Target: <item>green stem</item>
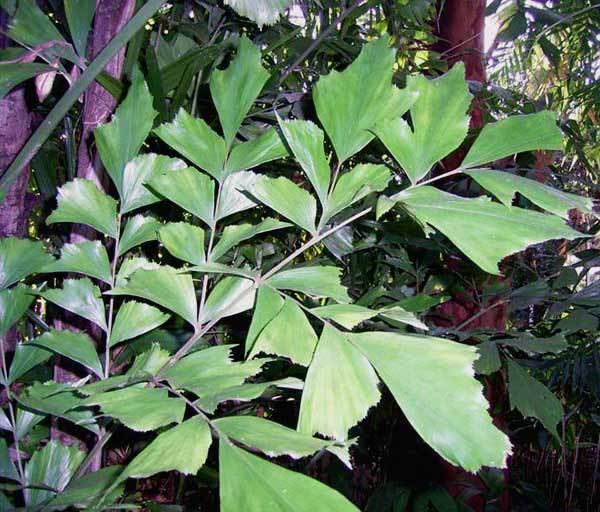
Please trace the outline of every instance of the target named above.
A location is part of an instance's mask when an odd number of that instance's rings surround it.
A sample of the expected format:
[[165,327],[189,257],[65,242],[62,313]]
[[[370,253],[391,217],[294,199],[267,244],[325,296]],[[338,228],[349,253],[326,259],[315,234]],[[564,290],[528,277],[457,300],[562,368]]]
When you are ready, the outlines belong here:
[[73,85],[57,103],[50,113],[30,138],[9,167],[0,179],[0,201],[4,198],[10,186],[22,170],[30,161],[78,99],[108,63],[118,52],[139,30],[143,28],[146,22],[163,4],[164,0],[149,0],[130,20],[123,28],[108,44],[92,62]]
[[[108,378],[110,371],[110,342],[113,324],[114,300],[114,296],[111,296],[109,301],[108,320],[106,336],[105,349],[104,374],[104,378]],[[111,290],[115,286],[117,266],[119,256],[122,214],[117,214],[117,230],[116,234],[114,252],[111,267]]]

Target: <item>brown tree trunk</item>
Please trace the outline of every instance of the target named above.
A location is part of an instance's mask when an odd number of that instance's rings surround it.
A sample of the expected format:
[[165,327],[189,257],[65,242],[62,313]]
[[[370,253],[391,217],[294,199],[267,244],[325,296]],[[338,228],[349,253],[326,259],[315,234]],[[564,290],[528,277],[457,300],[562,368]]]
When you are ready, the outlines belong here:
[[[32,117],[26,102],[24,86],[18,86],[5,96],[0,102],[0,175],[1,177],[12,162],[31,134]],[[0,237],[14,236],[21,237],[25,234],[27,216],[28,212],[26,195],[29,178],[29,168],[27,165],[11,186],[5,198],[0,204]],[[0,8],[0,50],[9,46],[9,39],[4,35],[8,24],[8,14]]]

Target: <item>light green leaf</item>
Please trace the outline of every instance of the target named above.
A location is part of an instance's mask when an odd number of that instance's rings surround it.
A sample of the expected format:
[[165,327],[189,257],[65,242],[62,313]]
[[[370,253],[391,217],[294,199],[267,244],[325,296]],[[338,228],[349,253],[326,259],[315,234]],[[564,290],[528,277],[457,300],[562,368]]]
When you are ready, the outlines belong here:
[[220,345],[197,351],[188,355],[166,370],[163,375],[173,387],[186,389],[192,391],[198,391],[198,395],[213,394],[233,386],[239,386],[248,378],[260,372],[261,366],[270,360],[259,360],[242,363],[231,362],[230,355],[233,345]]
[[359,164],[350,171],[342,175],[339,179],[328,202],[321,222],[322,224],[347,207],[358,201],[373,192],[384,190],[391,178],[390,172],[384,165],[364,164]]
[[113,295],[128,295],[140,297],[156,303],[176,313],[194,326],[196,320],[197,306],[195,291],[191,276],[186,273],[181,273],[175,268],[168,266],[161,266],[158,268],[149,270],[141,269],[134,272],[123,286],[121,285],[105,293]]
[[121,235],[119,246],[119,255],[123,255],[129,250],[146,242],[157,240],[157,234],[162,225],[156,218],[137,214],[130,218],[125,226]]
[[552,150],[561,150],[563,146],[562,135],[556,123],[556,113],[549,111],[542,111],[534,114],[513,116],[496,122],[485,125],[481,132],[469,150],[460,167],[464,169],[475,167],[523,152],[539,149]]
[[155,262],[151,262],[143,256],[131,256],[126,258],[122,261],[116,277],[116,286],[121,287],[126,286],[129,279],[137,270],[153,270],[160,269],[161,265]]
[[128,213],[138,208],[152,204],[161,200],[160,195],[160,188],[156,194],[146,185],[153,177],[165,175],[165,179],[167,179],[170,171],[185,169],[188,166],[181,160],[151,153],[138,156],[126,164],[123,171],[121,191],[121,202],[120,209],[121,213]]
[[294,2],[292,0],[225,0],[224,3],[230,6],[239,14],[248,18],[256,23],[261,30],[264,25],[272,25],[277,22],[281,13]]
[[144,303],[133,301],[127,301],[122,304],[117,314],[111,331],[110,346],[112,346],[123,341],[137,337],[158,327],[164,323],[169,319],[170,315],[164,313],[157,308]]
[[233,147],[225,165],[225,170],[226,174],[230,174],[234,172],[247,170],[268,162],[288,156],[288,151],[283,143],[279,134],[276,129],[271,127],[254,139],[238,144]]
[[224,177],[224,165],[226,157],[225,141],[207,125],[202,119],[191,117],[182,107],[172,122],[160,125],[155,132],[163,141],[200,168],[204,170],[221,182]]
[[214,182],[209,176],[192,168],[188,168],[180,170],[164,173],[150,178],[149,185],[158,193],[199,218],[209,225],[213,225],[214,193]]
[[298,120],[291,121],[280,121],[280,127],[296,159],[313,186],[316,193],[322,205],[326,205],[329,189],[331,172],[324,148],[324,133],[319,127],[310,121]]
[[557,439],[560,439],[556,426],[562,419],[563,415],[563,408],[561,403],[553,393],[543,384],[536,379],[530,376],[528,372],[510,359],[507,359],[509,373],[508,377],[509,383],[509,396],[511,408],[516,408],[525,417],[532,417],[538,419],[548,431],[554,435]]
[[103,375],[102,366],[98,357],[94,343],[90,337],[85,333],[62,330],[51,329],[30,342],[34,345],[56,353],[69,358],[81,364],[102,378]]
[[220,431],[224,432],[229,437],[252,449],[257,449],[270,457],[276,457],[284,455],[297,459],[311,455],[323,449],[333,442],[312,437],[274,422],[254,416],[231,416],[216,420],[215,423]]
[[482,393],[482,386],[474,377],[473,363],[478,357],[475,348],[439,338],[383,332],[347,335],[373,365],[391,392],[409,421],[422,438],[446,460],[469,471],[476,472],[481,466],[506,467],[506,457],[511,453],[511,446],[507,437],[493,425],[492,420],[487,411],[488,405]]
[[234,276],[236,277],[226,277],[220,280],[213,289],[205,302],[200,321],[203,323],[219,318],[235,315],[252,308],[254,304],[254,300],[256,292],[254,288],[254,281],[250,279]]
[[[109,505],[113,502],[107,500],[104,496],[123,470],[123,467],[119,465],[111,465],[85,475],[78,479],[72,480],[65,490],[54,498],[51,502],[46,505],[47,510],[63,510],[71,508],[89,510],[100,505]],[[115,494],[121,495],[123,490],[122,488],[117,488]]]
[[369,408],[377,404],[381,396],[378,387],[379,380],[369,361],[336,328],[325,325],[313,359],[309,367],[303,392],[298,423],[298,431],[311,435],[318,433],[342,441],[347,440],[348,430],[366,416]]
[[260,176],[247,190],[260,201],[304,229],[313,234],[316,230],[315,224],[316,212],[316,201],[312,195],[285,177],[271,178],[264,176]]
[[86,408],[81,407],[82,403],[82,399],[76,389],[67,384],[54,383],[53,381],[43,384],[37,382],[26,389],[26,392],[21,394],[18,399],[20,404],[28,409],[27,410],[63,418],[71,422],[84,428],[97,435],[101,432],[94,420],[94,416],[93,412]]
[[0,63],[0,100],[14,88],[21,83],[40,74],[53,71],[52,67],[45,64],[37,63],[29,63],[19,62],[17,63]]
[[20,319],[27,310],[34,298],[31,289],[21,284],[11,289],[0,289],[0,336],[2,336]]
[[222,440],[219,442],[220,492],[221,512],[239,512],[240,503],[244,503],[244,512],[262,512],[266,510],[282,512],[313,512],[317,510],[324,510],[340,512],[358,512],[357,508],[336,491],[315,480],[264,460]]
[[44,266],[53,261],[52,257],[44,251],[44,247],[41,242],[11,237],[0,239],[0,289],[6,288],[18,281],[32,274],[40,271]]
[[80,57],[85,58],[88,35],[96,9],[96,4],[95,0],[64,0],[64,8],[71,36],[76,50]]
[[73,272],[83,274],[100,280],[110,284],[112,283],[110,264],[106,250],[100,241],[85,241],[75,244],[66,244],[62,247],[60,258],[47,265],[43,268],[43,272],[49,273],[60,272]]
[[428,186],[424,186],[402,192],[391,198],[398,201],[423,224],[431,225],[447,237],[468,257],[486,272],[499,275],[498,264],[504,257],[520,251],[531,245],[549,240],[562,238],[570,240],[585,236],[569,228],[559,217],[516,208],[508,208],[483,197],[473,199],[460,197]]
[[393,306],[389,307],[383,308],[378,311],[380,317],[386,320],[390,320],[393,322],[398,322],[409,325],[424,330],[428,330],[427,325],[422,322],[415,314],[406,310],[399,306]]
[[[84,459],[86,454],[75,445],[68,447],[55,440],[51,440],[42,448],[34,453],[25,468],[25,478],[30,485],[40,485],[61,491],[65,488]],[[30,507],[37,507],[56,494],[52,491],[40,488],[29,487],[23,490],[26,504]]]
[[157,114],[153,107],[153,100],[143,76],[139,68],[134,68],[133,79],[125,100],[120,103],[112,117],[111,122],[98,127],[94,132],[95,139],[99,154],[107,171],[123,200],[124,178],[123,174],[126,164],[136,156],[152,128],[154,120]]
[[116,208],[116,201],[99,190],[93,182],[85,179],[76,178],[58,189],[58,194],[57,198],[58,206],[47,219],[47,224],[63,222],[76,223],[87,225],[113,238],[117,237]]
[[251,224],[231,225],[225,227],[219,240],[214,246],[210,256],[212,261],[216,261],[223,256],[232,248],[236,246],[241,242],[262,233],[286,228],[292,225],[272,218],[267,218],[255,225]]
[[251,349],[248,358],[252,358],[261,353],[289,358],[294,363],[305,366],[309,366],[317,341],[317,337],[310,323],[299,306],[290,299],[286,299],[282,307],[276,315],[261,331]]
[[242,36],[240,40],[237,55],[226,69],[213,71],[210,80],[210,91],[219,116],[227,148],[230,147],[243,120],[261,91],[270,74],[261,66],[261,53],[259,47],[253,45],[246,36]]
[[45,299],[73,313],[89,320],[99,326],[105,331],[107,330],[106,318],[104,304],[101,297],[101,293],[99,288],[93,284],[91,280],[87,278],[81,279],[67,279],[63,281],[63,288],[47,289],[38,294]]
[[319,297],[330,297],[339,302],[345,303],[349,301],[347,290],[340,282],[341,269],[331,266],[308,266],[304,267],[299,267],[281,271],[270,277],[267,281],[270,286],[280,289],[286,289],[300,292]]
[[161,242],[172,255],[184,261],[198,265],[205,263],[204,236],[204,231],[199,227],[183,222],[174,223],[170,222],[159,229],[159,238]]
[[506,206],[510,208],[516,193],[520,194],[542,209],[568,220],[570,210],[576,209],[589,214],[593,214],[593,199],[564,192],[530,179],[521,177],[507,172],[491,170],[476,170],[465,172],[470,176],[482,187],[494,195]]
[[86,405],[98,405],[104,414],[117,419],[130,429],[140,432],[147,432],[172,423],[182,423],[185,411],[185,402],[178,398],[170,398],[167,389],[130,386],[119,390],[97,394],[81,402]]
[[250,279],[255,279],[258,277],[258,273],[254,271],[239,267],[233,267],[219,263],[203,263],[185,269],[191,272],[198,272],[206,274],[218,274],[233,275]]
[[471,99],[467,83],[464,77],[464,65],[458,62],[448,73],[436,79],[429,80],[422,75],[408,77],[407,90],[417,92],[418,98],[410,109],[412,127],[405,121],[399,117],[388,116],[387,120],[378,123],[373,130],[407,174],[412,183],[416,183],[426,175],[436,163],[457,148],[466,137],[469,125],[469,117],[467,113]]
[[258,178],[256,174],[250,171],[241,171],[228,176],[225,180],[221,189],[220,199],[217,211],[217,220],[220,220],[230,215],[255,207],[256,203],[252,200],[246,192]]
[[229,387],[220,390],[214,393],[203,393],[196,402],[199,407],[208,413],[213,414],[221,402],[232,400],[239,402],[247,402],[262,396],[265,392],[271,388],[276,387],[295,389],[302,389],[304,383],[299,379],[291,377],[267,382],[243,384]]
[[184,474],[196,474],[204,464],[212,441],[210,429],[204,420],[197,415],[160,434],[139,454],[135,457],[122,474],[118,480],[122,481],[128,478],[143,478],[151,476],[157,473],[176,470]]
[[274,290],[267,286],[261,286],[258,290],[256,300],[256,305],[251,323],[247,335],[245,343],[245,353],[247,357],[258,337],[262,331],[268,324],[280,311],[284,304],[283,298]]
[[400,91],[392,85],[393,66],[395,61],[395,51],[389,47],[389,37],[385,36],[364,46],[358,58],[342,72],[333,71],[319,79],[313,91],[313,96],[317,114],[336,151],[338,161],[342,162],[360,150],[374,138],[372,130],[376,123],[384,119],[392,119],[401,116],[414,102],[417,96],[414,90],[408,89]]
[[330,304],[332,305],[323,306],[311,309],[314,313],[323,318],[332,320],[350,330],[352,329],[362,322],[378,315],[379,312],[365,307],[353,304]]
[[5,438],[0,438],[0,478],[13,480],[18,482],[20,479],[16,469],[13,463],[10,459],[8,448]]
[[30,342],[25,343],[17,343],[14,354],[9,373],[9,384],[14,382],[34,367],[45,362],[52,356],[52,352],[44,349],[35,345]]

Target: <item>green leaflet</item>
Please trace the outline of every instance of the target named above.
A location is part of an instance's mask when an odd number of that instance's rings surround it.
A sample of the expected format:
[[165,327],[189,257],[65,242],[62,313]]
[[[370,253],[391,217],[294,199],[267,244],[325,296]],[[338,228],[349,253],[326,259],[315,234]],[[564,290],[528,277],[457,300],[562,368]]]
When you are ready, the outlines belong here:
[[567,193],[540,183],[534,180],[521,177],[507,172],[491,170],[475,170],[465,172],[474,179],[481,186],[497,197],[504,205],[511,208],[514,196],[518,193],[522,195],[539,207],[565,219],[568,219],[568,212],[573,209],[577,209],[589,214],[593,213],[593,199]]
[[342,175],[337,182],[331,196],[328,201],[321,221],[321,225],[338,213],[373,192],[378,192],[384,190],[391,178],[390,172],[384,165],[364,164],[359,164],[350,171]]
[[31,289],[21,284],[11,289],[0,289],[0,336],[2,336],[20,319],[27,310],[34,298]]
[[97,128],[94,132],[97,148],[105,168],[113,181],[122,199],[124,200],[124,171],[126,164],[136,156],[152,128],[154,119],[157,114],[153,107],[153,100],[142,74],[138,68],[134,68],[132,82],[126,98],[117,108],[110,123],[105,124]]
[[359,511],[349,501],[336,491],[315,480],[266,461],[220,439],[219,448],[220,488],[221,512],[238,512],[242,503],[246,512],[262,512],[266,510],[285,512],[313,512],[317,510],[324,510],[340,512],[355,512]]
[[210,430],[206,422],[198,416],[195,416],[160,434],[133,459],[120,476],[119,481],[123,481],[127,478],[144,478],[160,472],[176,470],[184,474],[196,474],[206,460],[209,448],[212,442]]
[[165,174],[168,176],[170,171],[185,169],[188,166],[181,160],[151,153],[139,156],[127,162],[122,173],[121,198],[120,212],[123,214],[134,210],[160,201],[160,195],[151,190],[146,184],[154,177]]
[[298,431],[310,435],[317,433],[342,441],[347,439],[348,430],[365,417],[369,408],[377,404],[381,396],[378,387],[379,379],[369,362],[347,338],[335,328],[325,325],[307,374],[300,409],[298,424]]
[[493,341],[486,341],[477,345],[479,357],[474,364],[474,369],[477,374],[485,375],[489,375],[500,369],[502,365],[496,343]]
[[12,480],[18,482],[20,479],[15,466],[10,459],[8,448],[5,438],[0,438],[0,478]]
[[64,8],[71,36],[76,50],[79,56],[85,58],[88,35],[96,9],[96,4],[94,0],[64,0]]
[[249,359],[261,353],[289,358],[293,362],[308,367],[317,343],[317,337],[310,323],[301,309],[293,300],[287,298],[276,316],[261,330],[248,355]]
[[543,384],[536,379],[530,376],[528,372],[510,359],[507,359],[509,373],[508,377],[509,383],[509,396],[511,408],[516,408],[525,417],[533,417],[541,421],[544,427],[558,439],[560,439],[556,426],[562,419],[563,415],[563,408],[561,403],[551,391]]
[[282,177],[276,178],[271,178],[264,176],[259,176],[249,189],[249,192],[260,201],[304,229],[311,233],[315,233],[316,203],[314,197],[287,178]]
[[469,471],[476,472],[481,466],[505,467],[507,457],[511,452],[511,446],[507,437],[494,426],[487,411],[488,405],[482,393],[482,386],[474,377],[473,364],[478,355],[474,348],[439,338],[383,332],[372,332],[347,335],[352,343],[366,356],[390,390],[409,421],[422,438],[446,460]]
[[[55,440],[51,440],[42,448],[34,453],[25,468],[25,477],[30,485],[40,485],[61,491],[65,488],[79,466],[85,458],[86,454],[75,445],[68,447]],[[26,504],[30,507],[35,507],[43,504],[45,500],[54,496],[54,492],[42,488],[30,487],[23,490]]]
[[225,4],[230,6],[241,15],[250,19],[256,23],[261,30],[264,25],[272,25],[277,22],[281,13],[294,2],[292,0],[224,0]]
[[240,171],[228,176],[223,183],[221,190],[219,203],[216,215],[216,220],[220,220],[228,216],[254,207],[257,204],[251,199],[246,191],[258,180],[259,176],[250,171]]
[[8,382],[12,383],[36,366],[46,361],[52,356],[52,352],[43,348],[37,346],[30,342],[22,343],[17,343],[10,368]]
[[331,172],[324,148],[324,133],[318,126],[311,122],[302,120],[284,121],[280,120],[279,124],[288,144],[301,167],[313,186],[316,193],[322,205],[326,204],[328,195]]
[[252,449],[257,449],[271,457],[287,455],[295,459],[311,455],[331,444],[331,441],[311,437],[274,422],[253,416],[232,416],[219,419],[215,421],[216,426],[228,436]]
[[143,243],[156,240],[158,231],[162,225],[158,220],[152,217],[145,216],[137,214],[130,218],[123,229],[119,243],[119,255],[122,255],[133,248],[138,246]]
[[225,227],[220,238],[213,248],[210,256],[212,261],[216,261],[226,254],[232,248],[241,242],[262,233],[281,229],[291,227],[291,224],[270,218],[267,218],[255,225],[251,224],[231,225]]
[[128,295],[140,297],[156,303],[177,314],[194,326],[196,321],[197,307],[196,296],[192,279],[190,275],[169,266],[162,266],[152,269],[140,269],[133,272],[126,282],[105,293],[112,295]]
[[499,275],[498,264],[504,257],[524,249],[530,245],[553,239],[564,238],[570,240],[584,236],[570,228],[558,217],[525,210],[518,208],[508,208],[483,197],[473,199],[456,196],[428,186],[424,186],[402,192],[391,198],[379,198],[378,214],[390,204],[389,200],[398,201],[423,224],[432,226],[449,238],[462,252],[486,272]]
[[227,175],[236,172],[250,169],[267,162],[282,158],[288,155],[288,151],[283,143],[279,134],[275,128],[271,127],[253,139],[247,141],[233,146],[230,154],[225,165],[225,171]]
[[144,303],[133,301],[127,301],[122,304],[118,311],[111,331],[110,344],[112,346],[123,341],[137,337],[158,327],[164,323],[169,319],[170,315],[164,313],[157,308]]
[[105,311],[99,288],[93,284],[91,280],[87,278],[81,279],[67,279],[63,281],[63,287],[55,289],[47,289],[39,293],[39,295],[63,308],[87,319],[99,326],[106,332],[107,328]]
[[460,167],[464,169],[476,167],[491,162],[522,152],[539,149],[552,150],[561,150],[563,146],[562,135],[556,123],[556,114],[549,111],[542,111],[535,114],[512,116],[494,123],[486,124],[466,155]]
[[219,318],[235,315],[252,308],[254,304],[254,300],[256,292],[253,280],[236,276],[233,277],[229,276],[220,280],[213,289],[205,302],[201,317],[199,322],[204,323]]
[[183,222],[169,223],[160,228],[159,233],[159,238],[161,242],[172,255],[179,259],[193,264],[200,265],[205,262],[204,239],[204,231],[199,227]]
[[362,322],[378,315],[378,311],[354,304],[334,304],[330,305],[318,307],[311,310],[320,317],[333,320],[337,323],[348,329],[352,329]]
[[185,402],[178,398],[170,398],[166,389],[130,386],[119,390],[96,394],[81,403],[88,405],[98,405],[104,414],[115,418],[132,430],[143,432],[147,432],[172,423],[181,423],[185,412]]
[[214,182],[209,176],[192,168],[186,168],[184,169],[160,174],[154,176],[149,179],[148,183],[153,190],[202,220],[208,225],[213,225],[214,195]]
[[116,206],[116,201],[111,197],[103,193],[93,182],[86,179],[76,178],[58,189],[58,194],[57,198],[58,206],[47,218],[47,224],[62,222],[77,223],[87,225],[113,238],[117,237]]
[[201,119],[192,117],[182,108],[172,122],[161,125],[154,131],[162,140],[197,166],[207,172],[217,180],[222,181],[224,177],[224,165],[226,158],[225,140],[216,133]]
[[256,304],[250,327],[249,327],[245,343],[245,353],[247,358],[254,345],[259,335],[269,322],[276,316],[283,306],[285,300],[274,290],[267,286],[260,286],[256,296]]
[[102,379],[103,374],[102,366],[98,357],[94,343],[90,337],[85,333],[51,329],[30,342],[31,344],[67,357],[89,369]]
[[210,81],[210,91],[218,113],[225,140],[226,147],[230,148],[237,132],[243,120],[259,94],[270,74],[261,66],[261,53],[259,48],[251,43],[246,36],[241,36],[237,54],[226,69],[213,71]]
[[464,65],[458,62],[448,73],[434,80],[429,80],[422,75],[410,76],[407,82],[407,90],[415,92],[419,97],[410,109],[412,128],[408,123],[398,116],[394,118],[390,116],[376,125],[373,130],[379,139],[383,142],[394,158],[404,170],[412,183],[416,183],[426,175],[436,163],[457,148],[467,135],[469,120],[467,112],[471,99],[467,83],[464,77]]
[[76,244],[65,244],[62,248],[60,258],[44,266],[42,271],[46,273],[61,272],[73,272],[83,274],[100,280],[111,285],[112,281],[111,272],[108,256],[105,248],[100,241],[84,241]]
[[292,290],[319,297],[330,297],[339,302],[345,303],[349,301],[347,290],[340,282],[341,269],[331,266],[308,266],[304,267],[298,267],[278,272],[267,280],[268,284],[275,288]]
[[370,131],[380,120],[397,118],[407,111],[417,98],[416,92],[407,89],[400,91],[391,83],[395,53],[389,46],[389,36],[384,36],[364,46],[358,58],[342,72],[333,71],[320,78],[313,90],[313,96],[317,114],[335,149],[339,163],[343,162],[361,149],[373,139],[375,135]]
[[[18,4],[18,8],[10,23],[9,37],[19,42],[24,43],[30,47],[35,47],[49,41],[65,42],[63,37],[53,22],[44,13],[38,6],[35,0],[20,0]],[[74,57],[72,51],[68,53]]]
[[42,268],[52,261],[52,257],[45,252],[42,242],[10,237],[0,239],[0,289],[5,288],[34,273],[41,271]]

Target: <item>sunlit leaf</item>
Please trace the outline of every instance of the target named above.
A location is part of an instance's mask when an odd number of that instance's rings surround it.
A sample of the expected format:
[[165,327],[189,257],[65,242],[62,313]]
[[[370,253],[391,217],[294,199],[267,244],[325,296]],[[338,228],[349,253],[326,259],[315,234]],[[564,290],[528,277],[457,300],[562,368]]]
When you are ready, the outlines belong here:
[[348,430],[365,417],[369,408],[377,404],[381,396],[378,387],[379,379],[370,363],[346,337],[336,329],[326,325],[324,328],[312,361],[309,367],[303,392],[298,423],[298,430],[309,435],[318,433],[342,441],[348,439]]
[[89,320],[99,326],[105,331],[107,330],[106,318],[104,306],[101,296],[100,289],[96,286],[87,278],[81,279],[64,279],[62,288],[46,289],[38,294],[47,300],[69,311]]
[[264,25],[271,25],[277,22],[281,13],[294,2],[292,0],[224,0],[225,4],[230,6],[241,15],[253,20],[261,29]]
[[226,146],[230,147],[243,120],[259,94],[270,74],[261,66],[261,53],[259,47],[253,45],[246,36],[242,36],[240,40],[237,54],[226,69],[213,71],[210,80],[210,91],[218,113],[224,135]]
[[220,199],[217,211],[217,220],[220,220],[228,216],[254,207],[256,204],[246,192],[258,178],[256,174],[250,171],[241,171],[228,176],[225,180],[221,189]]
[[62,222],[85,224],[113,238],[117,237],[116,210],[116,201],[99,190],[93,182],[86,179],[76,178],[58,189],[58,194],[57,198],[58,206],[47,218],[47,224]]
[[276,129],[271,127],[254,139],[233,146],[225,167],[226,174],[230,174],[234,172],[247,170],[267,162],[282,158],[289,154],[279,134]]
[[464,64],[458,63],[446,74],[430,81],[422,75],[409,76],[406,90],[418,93],[418,98],[410,109],[412,128],[406,121],[399,117],[388,116],[387,120],[380,122],[374,127],[374,131],[406,173],[412,183],[416,183],[426,175],[436,163],[457,148],[467,135],[469,120],[467,112],[471,99],[467,83],[464,77]]
[[140,336],[145,333],[160,326],[169,319],[169,315],[154,307],[147,304],[134,301],[127,301],[122,304],[118,311],[112,327],[110,341],[111,346],[126,340]]
[[158,238],[157,234],[162,225],[158,220],[153,217],[145,216],[137,214],[129,218],[123,230],[119,243],[119,255],[122,255],[131,249],[140,245],[145,242],[154,241]]
[[105,248],[100,241],[85,241],[75,244],[66,244],[62,247],[60,258],[50,263],[43,268],[43,271],[47,273],[60,272],[73,272],[83,274],[111,284],[112,280],[109,260]]
[[204,322],[237,314],[247,310],[253,307],[256,292],[253,280],[237,276],[235,277],[226,277],[218,282],[211,292],[206,301],[202,312],[201,321]]
[[517,153],[539,149],[552,150],[561,150],[563,146],[562,135],[556,123],[556,114],[549,111],[542,111],[534,114],[511,116],[498,122],[486,124],[468,152],[461,164],[461,168],[472,168],[507,157],[511,156]]
[[170,253],[177,258],[190,263],[199,265],[205,263],[204,236],[204,230],[191,224],[182,222],[176,223],[169,223],[160,228],[159,233],[159,238],[161,242]]
[[256,296],[256,304],[251,323],[248,330],[245,343],[245,353],[247,357],[261,332],[278,313],[282,308],[284,304],[284,300],[278,292],[267,286],[260,286]]
[[154,131],[163,141],[200,168],[204,170],[220,181],[224,178],[224,167],[226,152],[224,139],[216,133],[201,119],[190,116],[184,109],[180,109],[174,120],[170,123],[163,124]]
[[505,467],[507,457],[511,452],[511,446],[507,437],[493,425],[492,420],[487,411],[488,404],[482,393],[482,386],[474,377],[473,363],[478,356],[475,348],[439,338],[383,332],[370,332],[347,335],[353,344],[368,358],[397,401],[406,417],[422,438],[446,460],[467,470],[475,472],[482,466]]
[[276,288],[292,290],[319,297],[330,297],[339,302],[345,303],[349,301],[347,290],[340,282],[341,269],[331,266],[306,266],[280,271],[268,279],[269,285]]
[[311,309],[315,314],[323,318],[333,320],[337,323],[348,329],[352,329],[362,322],[378,315],[378,311],[354,304],[332,304]]

